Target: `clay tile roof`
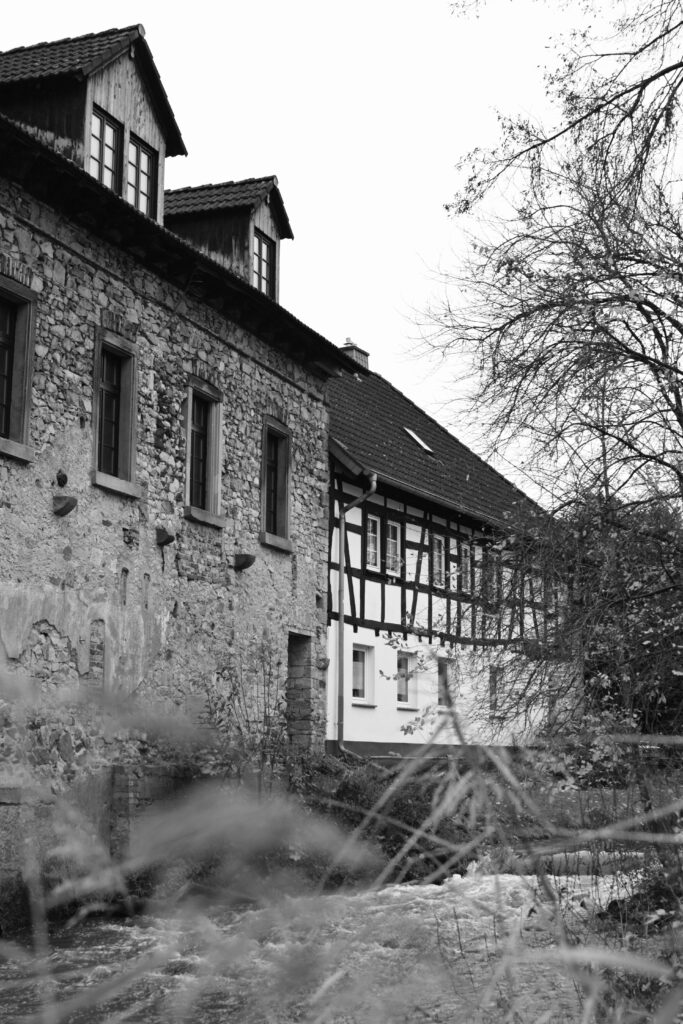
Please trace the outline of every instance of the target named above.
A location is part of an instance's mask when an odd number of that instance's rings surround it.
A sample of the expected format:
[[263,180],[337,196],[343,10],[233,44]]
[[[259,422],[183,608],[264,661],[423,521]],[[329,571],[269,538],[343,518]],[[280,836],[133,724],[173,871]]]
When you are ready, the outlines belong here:
[[175,216],[190,215],[235,208],[255,208],[269,196],[273,205],[274,213],[279,224],[281,238],[294,238],[278,186],[278,178],[274,175],[261,177],[164,191],[164,210],[166,220]]
[[[539,513],[539,506],[377,373],[343,373],[329,382],[330,436],[352,459],[366,470],[376,472],[380,481],[490,524],[504,525],[516,507]],[[418,437],[431,451],[427,451],[407,430]]]
[[112,29],[75,38],[69,38],[22,47],[0,53],[0,82],[5,83],[32,80],[54,76],[69,75],[86,76],[125,50],[127,46],[145,33],[141,25],[120,29]]
[[111,29],[78,37],[20,47],[0,53],[0,86],[34,82],[57,77],[73,77],[84,79],[126,52],[131,45],[136,44],[135,52],[139,67],[158,110],[166,135],[168,156],[186,155],[186,150],[172,110],[145,38],[143,25],[134,25],[121,29]]

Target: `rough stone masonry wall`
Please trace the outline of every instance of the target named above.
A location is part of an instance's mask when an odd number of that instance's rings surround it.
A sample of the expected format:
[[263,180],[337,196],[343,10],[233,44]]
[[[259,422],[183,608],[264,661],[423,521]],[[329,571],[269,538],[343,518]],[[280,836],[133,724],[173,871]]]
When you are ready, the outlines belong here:
[[[141,692],[195,713],[202,684],[218,677],[233,655],[269,632],[284,679],[287,674],[289,633],[311,640],[307,653],[297,650],[292,692],[299,744],[322,742],[324,730],[324,685],[326,607],[327,422],[320,382],[308,371],[164,281],[127,256],[81,230],[0,177],[0,257],[8,256],[38,294],[30,443],[36,459],[28,465],[0,454],[0,673],[22,668],[50,688],[78,681],[108,691]],[[91,484],[92,455],[93,361],[96,331],[103,325],[135,340],[138,356],[137,480],[143,495],[136,500],[106,491]],[[228,526],[219,529],[184,519],[185,443],[182,412],[190,373],[208,380],[223,392],[222,508]],[[262,417],[275,416],[291,430],[290,554],[259,544]],[[62,518],[55,517],[51,500],[56,493],[77,497],[77,508]],[[235,552],[256,554],[255,565],[239,574],[232,567]],[[157,526],[176,536],[163,550],[156,543]],[[68,477],[63,487],[56,481],[59,470]],[[304,679],[299,666],[311,665]]]

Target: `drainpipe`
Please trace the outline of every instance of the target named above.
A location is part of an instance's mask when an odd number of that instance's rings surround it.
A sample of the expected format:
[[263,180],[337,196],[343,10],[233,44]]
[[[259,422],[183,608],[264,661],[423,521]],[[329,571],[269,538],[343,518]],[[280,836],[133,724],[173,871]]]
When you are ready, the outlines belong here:
[[368,473],[369,487],[365,492],[345,506],[339,501],[339,529],[338,533],[339,543],[338,602],[338,638],[337,661],[337,747],[339,751],[351,756],[356,756],[344,746],[344,618],[345,596],[345,550],[346,514],[352,509],[362,504],[376,491],[377,483],[377,473]]

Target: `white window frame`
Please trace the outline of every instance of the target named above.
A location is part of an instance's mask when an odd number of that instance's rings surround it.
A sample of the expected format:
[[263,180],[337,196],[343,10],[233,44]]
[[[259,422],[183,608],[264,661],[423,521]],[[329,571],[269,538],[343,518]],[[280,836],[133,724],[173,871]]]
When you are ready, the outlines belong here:
[[[186,463],[184,498],[184,514],[187,519],[221,529],[226,526],[226,517],[221,514],[222,482],[222,392],[206,381],[193,375],[189,378],[184,408],[184,423],[186,442]],[[209,421],[207,434],[208,448],[206,463],[207,472],[205,509],[191,504],[192,428],[193,402],[195,395],[209,404]]]
[[[387,574],[396,576],[400,576],[401,570],[401,525],[398,521],[387,520],[386,525],[385,550],[385,569]],[[395,543],[396,547],[395,554],[390,555],[390,542],[393,543],[391,535],[394,529],[396,533]]]
[[416,704],[417,676],[417,656],[414,652],[402,651],[397,651],[396,696],[397,705],[401,708],[414,708]]
[[[440,708],[452,708],[454,704],[453,681],[452,663],[450,659],[446,657],[437,657],[437,706]],[[446,700],[442,699],[445,691]]]
[[[374,695],[374,648],[363,645],[354,644],[352,650],[352,671],[351,688],[352,704],[373,705]],[[362,694],[355,692],[361,688],[353,685],[357,680],[355,666],[362,663]]]
[[0,437],[0,454],[25,462],[32,462],[35,454],[29,445],[34,346],[36,293],[6,276],[0,274],[0,297],[8,304],[15,308],[14,333],[12,348],[12,374],[10,400],[10,420],[8,437]]
[[446,543],[444,535],[433,534],[431,541],[432,569],[432,586],[439,588],[446,588]]
[[[381,539],[380,520],[378,516],[368,514],[366,525],[366,539],[365,562],[366,568],[379,571],[380,565],[380,543]],[[374,537],[374,545],[370,546],[370,537]],[[371,559],[370,554],[374,550],[374,559]]]

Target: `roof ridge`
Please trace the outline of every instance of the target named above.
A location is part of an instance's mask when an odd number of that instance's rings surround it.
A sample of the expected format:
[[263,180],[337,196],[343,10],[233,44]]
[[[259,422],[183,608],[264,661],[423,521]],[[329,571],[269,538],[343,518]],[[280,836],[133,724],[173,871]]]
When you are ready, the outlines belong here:
[[173,194],[184,193],[212,188],[221,188],[226,186],[243,185],[250,184],[262,181],[272,181],[276,187],[278,183],[277,176],[273,174],[242,179],[237,179],[213,183],[206,183],[199,185],[191,186],[184,186],[177,188],[164,190],[165,194]]
[[87,33],[82,35],[65,37],[57,40],[47,40],[36,43],[14,47],[10,50],[0,51],[0,56],[4,57],[10,55],[22,52],[62,45],[66,43],[72,43],[81,41],[90,40],[110,35],[120,35],[132,32],[139,32],[144,38],[145,34],[143,25],[139,23],[121,29],[115,28],[106,29],[99,32],[91,33]]
[[455,441],[487,469],[495,474],[509,486],[513,488],[528,502],[536,504],[521,488],[474,451],[458,437],[444,426],[386,378],[374,370],[370,370],[370,376],[375,376],[380,379],[412,406],[429,419],[440,432],[446,434],[448,438]]

